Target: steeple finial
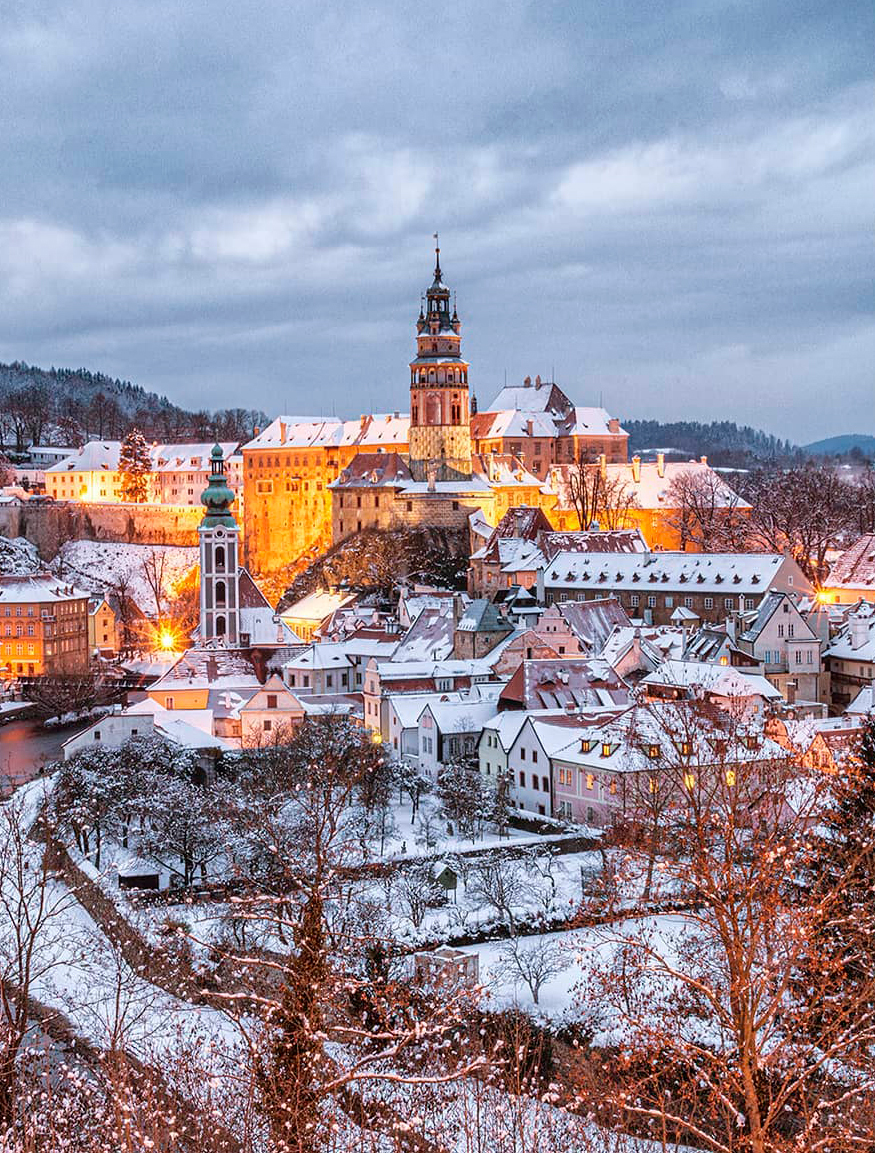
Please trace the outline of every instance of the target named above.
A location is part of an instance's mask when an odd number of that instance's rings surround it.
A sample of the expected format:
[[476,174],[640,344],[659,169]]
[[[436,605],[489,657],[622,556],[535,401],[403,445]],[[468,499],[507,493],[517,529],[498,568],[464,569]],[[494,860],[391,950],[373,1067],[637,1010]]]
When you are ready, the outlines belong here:
[[440,253],[439,240],[439,235],[437,231],[433,235],[435,242],[436,265],[435,266],[435,279],[439,281],[441,278],[441,272],[439,260]]

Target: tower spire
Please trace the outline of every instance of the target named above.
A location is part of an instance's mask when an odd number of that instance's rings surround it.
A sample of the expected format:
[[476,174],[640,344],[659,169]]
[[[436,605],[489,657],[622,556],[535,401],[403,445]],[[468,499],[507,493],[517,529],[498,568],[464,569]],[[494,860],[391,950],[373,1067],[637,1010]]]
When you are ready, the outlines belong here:
[[440,255],[439,238],[439,233],[436,231],[433,235],[435,242],[435,253],[436,257],[435,272],[435,281],[441,281],[441,272],[439,259]]

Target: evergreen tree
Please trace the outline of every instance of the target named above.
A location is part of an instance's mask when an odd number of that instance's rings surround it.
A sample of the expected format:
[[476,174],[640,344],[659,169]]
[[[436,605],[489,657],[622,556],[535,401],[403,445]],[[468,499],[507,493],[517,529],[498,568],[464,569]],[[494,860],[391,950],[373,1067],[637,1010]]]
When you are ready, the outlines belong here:
[[121,494],[124,501],[135,503],[144,503],[148,497],[148,476],[152,467],[148,446],[142,432],[136,428],[131,428],[122,442],[119,457],[119,471],[121,475]]

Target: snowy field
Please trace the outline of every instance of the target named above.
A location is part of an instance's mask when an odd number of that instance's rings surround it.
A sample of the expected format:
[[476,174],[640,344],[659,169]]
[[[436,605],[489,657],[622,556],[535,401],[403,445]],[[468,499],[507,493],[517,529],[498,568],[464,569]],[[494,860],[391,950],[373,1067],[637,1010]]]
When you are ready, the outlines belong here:
[[71,541],[64,545],[52,564],[53,571],[63,578],[73,581],[77,586],[93,592],[117,591],[123,586],[146,615],[156,615],[155,596],[147,576],[146,566],[155,556],[159,567],[163,565],[163,592],[166,597],[198,562],[198,549],[192,547],[149,545],[85,541]]
[[484,989],[485,1004],[493,1008],[515,1006],[555,1022],[589,1018],[597,1028],[594,1043],[604,1045],[615,1043],[622,1028],[621,1020],[596,996],[592,977],[598,971],[604,971],[626,939],[632,936],[650,941],[665,957],[674,956],[681,944],[690,934],[690,926],[684,917],[673,915],[661,915],[626,920],[610,925],[526,937],[520,940],[520,949],[527,954],[548,948],[553,952],[555,973],[546,979],[540,989],[537,1007],[530,989],[522,978],[509,976],[503,961],[506,944],[498,941],[464,947],[461,952],[479,956],[480,982]]

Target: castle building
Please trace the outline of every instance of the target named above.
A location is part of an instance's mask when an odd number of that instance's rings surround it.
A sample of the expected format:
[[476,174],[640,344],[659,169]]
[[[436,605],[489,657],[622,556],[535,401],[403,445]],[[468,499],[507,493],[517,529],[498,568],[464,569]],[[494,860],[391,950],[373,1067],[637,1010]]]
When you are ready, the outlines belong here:
[[468,374],[468,363],[461,358],[461,325],[454,305],[450,314],[450,289],[443,283],[440,265],[440,248],[436,245],[434,279],[427,291],[417,322],[417,356],[410,363],[410,421],[409,466],[414,480],[421,482],[433,477],[435,481],[469,480],[472,474]]
[[602,408],[576,406],[557,384],[526,376],[521,386],[504,386],[485,411],[477,411],[471,418],[471,435],[475,450],[484,454],[492,452],[514,456],[541,481],[547,479],[551,465],[587,461],[594,462],[601,457],[611,464],[625,464],[628,454],[628,435],[617,420]]
[[206,511],[199,528],[200,566],[200,641],[217,642],[236,648],[240,641],[239,598],[239,529],[230,509],[235,496],[227,484],[223,466],[223,450],[217,443],[212,450],[210,477],[201,498]]
[[460,320],[440,265],[440,248],[436,246],[434,274],[415,323],[416,356],[409,362],[410,414],[379,414],[352,420],[280,416],[242,449],[245,564],[254,572],[269,573],[310,559],[362,530],[427,527],[465,529],[475,511],[493,528],[511,507],[529,506],[545,513],[554,530],[581,529],[573,484],[583,468],[599,471],[618,495],[616,509],[606,509],[602,529],[640,529],[651,548],[696,548],[695,543],[682,538],[669,490],[676,475],[694,476],[716,484],[729,518],[743,512],[739,498],[724,484],[718,485],[705,461],[670,465],[660,455],[654,465],[628,459],[628,433],[602,408],[576,406],[556,383],[526,377],[522,384],[501,389],[486,412],[472,411],[467,362],[462,358]]

